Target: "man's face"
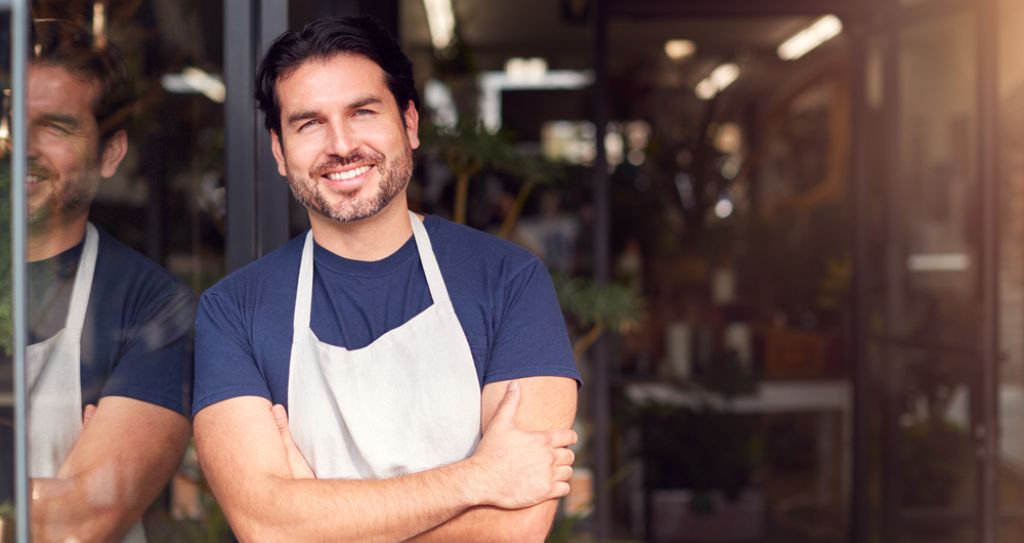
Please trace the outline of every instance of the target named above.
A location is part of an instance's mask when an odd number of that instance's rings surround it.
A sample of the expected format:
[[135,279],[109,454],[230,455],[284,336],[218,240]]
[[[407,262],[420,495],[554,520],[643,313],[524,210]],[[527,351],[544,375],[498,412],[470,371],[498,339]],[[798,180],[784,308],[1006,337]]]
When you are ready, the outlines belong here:
[[100,90],[98,82],[83,79],[60,67],[44,65],[30,65],[28,72],[28,164],[27,191],[29,224],[35,226],[50,224],[54,220],[64,222],[86,215],[101,178],[112,176],[124,155],[125,135],[121,132],[114,136],[101,152],[99,148],[99,129],[92,109]]
[[358,221],[376,215],[404,192],[412,172],[412,149],[418,147],[418,113],[411,103],[403,115],[386,85],[384,72],[376,63],[360,55],[341,54],[325,59],[314,59],[306,61],[276,84],[281,116],[281,135],[272,134],[273,149],[280,174],[286,176],[293,195],[312,213],[340,222]]

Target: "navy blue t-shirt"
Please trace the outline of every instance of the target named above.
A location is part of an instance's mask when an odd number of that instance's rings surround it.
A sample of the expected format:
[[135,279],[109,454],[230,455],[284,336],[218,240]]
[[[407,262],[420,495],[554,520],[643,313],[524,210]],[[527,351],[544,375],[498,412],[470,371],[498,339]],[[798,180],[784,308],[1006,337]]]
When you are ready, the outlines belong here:
[[[161,406],[188,417],[192,372],[192,327],[195,311],[195,300],[191,291],[160,266],[116,240],[100,228],[97,259],[81,340],[81,377],[83,405],[95,404],[105,396],[122,396]],[[78,265],[84,246],[84,241],[55,257],[29,264],[29,343],[46,341],[64,327]]]
[[[550,277],[542,262],[522,248],[479,231],[428,215],[423,221],[457,315],[470,346],[480,384],[533,376],[562,376],[579,380],[565,325]],[[289,365],[298,274],[305,234],[261,259],[228,276],[202,295],[196,321],[196,366],[193,414],[214,403],[238,396],[258,396],[287,405]],[[343,258],[315,244],[311,327],[321,342],[353,350],[362,348],[433,304],[413,237],[396,252],[380,261],[366,262]]]

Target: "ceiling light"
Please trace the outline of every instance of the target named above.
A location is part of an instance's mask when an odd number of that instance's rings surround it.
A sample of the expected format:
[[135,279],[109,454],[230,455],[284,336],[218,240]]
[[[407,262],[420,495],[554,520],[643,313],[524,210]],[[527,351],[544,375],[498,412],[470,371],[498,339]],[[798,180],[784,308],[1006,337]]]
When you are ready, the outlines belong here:
[[717,95],[717,90],[712,82],[708,79],[701,80],[695,88],[695,93],[698,98],[702,100],[710,100]]
[[92,29],[97,48],[102,48],[106,47],[106,7],[103,1],[96,1],[93,5],[93,10]]
[[738,65],[732,63],[728,63],[719,66],[710,74],[709,78],[715,85],[719,93],[733,83],[738,77],[739,73],[739,69]]
[[223,103],[226,96],[226,87],[220,78],[195,67],[185,67],[180,74],[165,74],[161,79],[161,86],[169,92],[178,93],[200,93],[217,103]]
[[725,219],[732,215],[734,209],[734,205],[728,198],[724,196],[718,200],[714,207],[714,214],[720,219]]
[[664,49],[666,55],[671,59],[677,61],[681,60],[694,54],[696,50],[696,44],[692,40],[680,39],[673,39],[665,42]]
[[739,67],[734,63],[727,63],[719,66],[714,70],[705,78],[698,83],[695,88],[695,93],[698,98],[702,100],[711,100],[738,79],[740,71]]
[[930,254],[910,254],[907,260],[907,266],[910,271],[918,272],[966,271],[970,265],[970,260],[967,254],[961,253],[932,253]]
[[543,80],[548,68],[546,60],[538,57],[530,58],[521,58],[515,57],[508,60],[505,65],[505,73],[512,82],[534,82]]
[[451,0],[423,0],[424,7],[426,12],[431,39],[434,49],[439,50],[447,48],[452,42],[454,35],[455,19],[453,10]]
[[779,46],[777,52],[779,57],[784,60],[795,60],[800,58],[827,41],[841,33],[843,26],[839,18],[834,15],[825,15],[803,30],[788,39]]

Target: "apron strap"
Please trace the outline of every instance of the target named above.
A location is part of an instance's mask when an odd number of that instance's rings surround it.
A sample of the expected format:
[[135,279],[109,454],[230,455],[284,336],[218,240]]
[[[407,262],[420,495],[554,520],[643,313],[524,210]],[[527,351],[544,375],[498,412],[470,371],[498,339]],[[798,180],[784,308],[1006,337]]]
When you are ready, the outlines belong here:
[[448,291],[441,273],[428,235],[422,223],[414,212],[409,211],[410,220],[420,258],[432,299],[434,303],[447,303],[449,299]]
[[77,270],[70,303],[65,324],[65,328],[79,331],[83,328],[93,280],[98,251],[98,234],[95,227],[91,223],[87,223],[86,228],[85,242]]
[[314,241],[311,229],[307,234],[303,248],[300,264],[293,321],[293,326],[297,329],[310,327],[311,303],[313,280],[313,245]]

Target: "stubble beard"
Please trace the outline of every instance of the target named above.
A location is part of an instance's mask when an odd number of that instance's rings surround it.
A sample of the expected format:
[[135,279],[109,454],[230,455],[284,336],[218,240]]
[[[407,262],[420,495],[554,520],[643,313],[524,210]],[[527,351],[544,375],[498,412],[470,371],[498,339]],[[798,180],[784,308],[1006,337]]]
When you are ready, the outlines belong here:
[[[363,220],[378,214],[391,203],[393,199],[407,187],[412,174],[412,152],[410,148],[406,148],[405,152],[391,160],[387,160],[381,153],[368,156],[359,152],[348,157],[337,157],[327,163],[315,167],[312,174],[298,175],[289,170],[287,178],[289,187],[294,197],[308,210],[338,222],[346,223]],[[352,164],[366,159],[370,159],[377,171],[368,173],[380,175],[381,179],[377,192],[369,197],[361,197],[354,195],[342,195],[340,200],[334,203],[329,202],[317,180],[321,177],[316,172],[338,165]]]
[[34,208],[28,208],[27,223],[32,233],[45,233],[51,228],[74,217],[87,213],[99,185],[84,177],[100,174],[91,167],[82,173],[83,178],[69,180],[55,181],[59,175],[52,170],[30,159],[28,166],[29,173],[42,179],[43,188],[49,190],[44,200]]

